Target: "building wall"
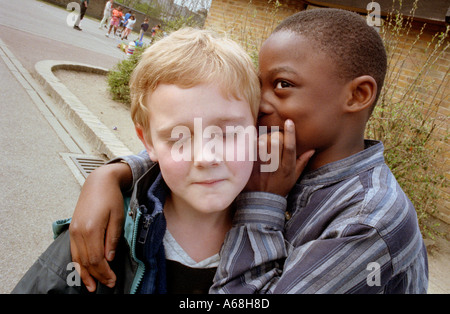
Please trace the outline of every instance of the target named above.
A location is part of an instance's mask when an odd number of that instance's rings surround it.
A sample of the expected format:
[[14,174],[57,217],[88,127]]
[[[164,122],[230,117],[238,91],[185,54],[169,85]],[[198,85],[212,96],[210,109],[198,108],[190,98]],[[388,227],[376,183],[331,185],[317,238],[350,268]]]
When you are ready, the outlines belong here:
[[[444,175],[443,181],[448,185],[450,178],[450,146],[448,141],[449,131],[450,103],[450,82],[449,78],[450,60],[450,52],[448,48],[444,49],[449,43],[448,39],[431,55],[433,49],[439,38],[432,38],[436,33],[445,31],[445,26],[439,25],[427,24],[423,30],[423,23],[416,23],[408,34],[403,36],[399,39],[392,58],[393,62],[389,70],[391,82],[390,86],[397,89],[397,98],[412,86],[416,86],[411,94],[415,97],[400,101],[412,103],[416,101],[422,106],[423,114],[429,114],[431,119],[435,119],[436,127],[431,145],[441,150],[433,157],[433,161],[429,166],[435,169],[440,169]],[[440,188],[437,210],[433,215],[450,224],[450,186]],[[423,66],[428,63],[428,67]],[[427,71],[422,70],[427,67]]]
[[[103,15],[103,11],[107,0],[98,0],[94,1],[90,1],[87,12],[86,14],[93,17],[100,19],[102,19]],[[79,1],[77,0],[44,0],[47,2],[55,4],[62,7],[66,8],[68,3],[73,2],[75,2],[79,3]]]
[[[251,1],[245,0],[213,0],[205,23],[205,28],[226,32],[234,39],[242,44],[250,54],[251,52],[258,51],[261,44],[268,36],[277,24],[286,17],[304,9],[304,2],[290,0],[282,1],[277,1],[255,0]],[[275,4],[280,2],[281,6]]]

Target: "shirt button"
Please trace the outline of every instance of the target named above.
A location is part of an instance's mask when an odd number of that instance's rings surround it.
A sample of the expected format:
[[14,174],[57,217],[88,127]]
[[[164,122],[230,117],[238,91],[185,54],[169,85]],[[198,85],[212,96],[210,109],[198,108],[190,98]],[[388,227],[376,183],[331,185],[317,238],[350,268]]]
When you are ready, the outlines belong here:
[[288,222],[291,218],[291,215],[287,210],[285,213],[285,218]]

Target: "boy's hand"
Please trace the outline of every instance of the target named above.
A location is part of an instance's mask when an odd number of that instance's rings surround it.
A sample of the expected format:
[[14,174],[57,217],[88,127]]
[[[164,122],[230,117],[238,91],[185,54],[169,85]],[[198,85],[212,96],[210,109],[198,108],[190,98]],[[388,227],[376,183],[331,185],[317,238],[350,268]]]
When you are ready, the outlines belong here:
[[292,188],[305,168],[309,160],[314,153],[314,150],[310,150],[304,153],[297,158],[296,151],[295,126],[291,120],[285,120],[284,133],[279,132],[261,135],[258,140],[259,150],[267,150],[271,147],[271,143],[278,141],[279,155],[279,161],[278,168],[273,172],[261,172],[261,164],[264,164],[259,160],[255,162],[252,174],[246,186],[245,191],[262,191],[277,194],[282,196],[286,196]]
[[116,277],[108,262],[113,260],[116,248],[122,232],[124,216],[121,182],[123,187],[130,183],[131,173],[129,166],[121,163],[116,163],[100,167],[90,174],[84,184],[69,227],[72,260],[80,265],[80,276],[87,289],[91,292],[96,291],[96,283],[92,276],[110,288],[115,285]]

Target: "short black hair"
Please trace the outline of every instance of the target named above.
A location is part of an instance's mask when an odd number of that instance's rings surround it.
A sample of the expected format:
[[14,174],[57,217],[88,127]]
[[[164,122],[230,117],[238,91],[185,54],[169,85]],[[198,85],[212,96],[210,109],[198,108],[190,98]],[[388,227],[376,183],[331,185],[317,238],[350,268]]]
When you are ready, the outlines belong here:
[[313,42],[317,48],[332,58],[335,63],[338,77],[350,80],[363,75],[368,75],[374,78],[378,86],[376,98],[372,107],[373,108],[380,94],[385,79],[387,64],[387,58],[385,48],[382,39],[376,30],[371,26],[369,26],[364,18],[356,13],[340,9],[328,9],[316,9],[301,11],[283,20],[275,29],[273,33],[281,31],[291,31],[305,37]]

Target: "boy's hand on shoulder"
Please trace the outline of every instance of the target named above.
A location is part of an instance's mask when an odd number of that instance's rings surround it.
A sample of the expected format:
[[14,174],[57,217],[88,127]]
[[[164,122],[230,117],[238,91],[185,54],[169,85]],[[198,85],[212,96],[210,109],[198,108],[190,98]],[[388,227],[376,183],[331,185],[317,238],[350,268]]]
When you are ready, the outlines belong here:
[[[254,163],[253,171],[244,191],[259,191],[277,194],[282,196],[286,196],[292,188],[305,168],[309,160],[314,153],[314,150],[310,150],[304,153],[297,158],[296,149],[295,128],[294,123],[290,120],[285,120],[284,133],[278,132],[260,135],[258,139],[258,151],[267,152],[273,159],[275,154],[269,150],[273,147],[278,147],[279,152],[277,168],[270,172],[262,172],[260,167],[268,162],[264,162],[259,159]],[[260,157],[261,153],[257,155]]]
[[116,163],[98,168],[89,175],[84,184],[69,227],[72,260],[80,265],[80,276],[87,289],[91,292],[96,291],[96,283],[92,276],[108,287],[113,287],[117,278],[108,263],[113,260],[115,251],[122,232],[123,220],[124,220],[123,199],[118,171],[125,173],[128,171],[128,166],[121,163]]

